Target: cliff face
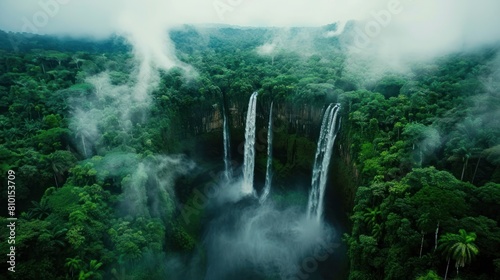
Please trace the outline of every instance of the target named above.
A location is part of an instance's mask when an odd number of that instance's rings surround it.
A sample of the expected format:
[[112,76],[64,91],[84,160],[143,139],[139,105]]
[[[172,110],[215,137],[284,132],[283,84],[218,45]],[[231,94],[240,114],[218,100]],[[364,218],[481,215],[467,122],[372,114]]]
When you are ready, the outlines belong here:
[[[332,195],[341,197],[340,201],[341,207],[345,213],[345,225],[349,226],[348,218],[350,215],[354,206],[354,200],[356,191],[361,181],[358,167],[352,155],[352,131],[350,123],[348,121],[343,121],[342,126],[337,139],[335,152],[337,156],[336,156],[329,174],[335,174],[331,179],[332,184],[335,186],[335,190]],[[348,120],[348,112],[344,112],[342,117],[344,120]]]
[[[313,137],[317,132],[321,124],[321,120],[323,111],[323,107],[307,104],[296,104],[287,103],[283,104],[274,104],[274,130],[281,131],[286,131],[291,134],[296,134],[302,136]],[[221,104],[213,104],[210,108],[206,108],[201,112],[197,112],[191,115],[190,125],[189,130],[196,135],[209,133],[223,129],[223,112]],[[228,116],[231,129],[244,129],[245,125],[247,109],[247,105],[240,102],[228,102],[228,108],[229,116]],[[267,127],[267,123],[269,115],[270,104],[258,104],[257,113],[257,127]]]
[[[315,156],[316,146],[324,110],[327,104],[318,105],[308,104],[275,103],[273,113],[273,161],[274,178],[277,184],[285,188],[293,187],[300,183],[307,192],[310,182],[313,162]],[[348,216],[352,209],[354,196],[359,182],[359,172],[350,151],[351,147],[350,135],[353,133],[348,122],[348,111],[343,111],[342,116],[342,126],[336,141],[329,173],[330,180],[327,189],[326,198],[335,211],[342,213],[342,217],[336,217],[343,225],[348,226]],[[190,132],[198,146],[198,152],[209,153],[206,157],[222,168],[223,148],[223,116],[222,103],[205,106],[206,109],[193,113],[190,117]],[[235,101],[228,101],[227,108],[230,127],[231,151],[233,162],[233,167],[237,168],[242,164],[246,116],[247,112],[247,100],[241,102]],[[258,103],[257,107],[256,156],[256,183],[265,176],[265,165],[267,157],[267,132],[270,104]]]

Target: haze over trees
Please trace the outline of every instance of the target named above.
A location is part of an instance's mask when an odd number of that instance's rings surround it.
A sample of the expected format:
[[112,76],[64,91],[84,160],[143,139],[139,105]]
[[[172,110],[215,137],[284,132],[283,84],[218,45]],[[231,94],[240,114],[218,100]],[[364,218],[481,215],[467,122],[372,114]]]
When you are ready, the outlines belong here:
[[[180,267],[205,271],[203,224],[211,215],[209,208],[198,207],[200,185],[218,180],[211,176],[222,169],[222,130],[207,129],[206,119],[211,119],[226,97],[233,111],[231,128],[234,154],[242,140],[244,107],[253,91],[259,91],[258,110],[266,111],[272,100],[278,115],[295,106],[311,106],[316,111],[324,111],[324,104],[341,102],[342,125],[335,148],[329,188],[339,188],[345,231],[343,238],[349,263],[344,274],[349,279],[491,279],[500,274],[500,142],[499,47],[493,46],[470,52],[457,52],[440,57],[436,60],[411,64],[408,71],[377,72],[373,81],[351,70],[353,61],[337,37],[313,36],[307,53],[299,53],[280,46],[269,56],[258,51],[276,31],[260,28],[199,28],[186,26],[170,33],[180,61],[197,69],[195,74],[176,66],[168,71],[159,71],[158,84],[145,100],[134,100],[135,62],[129,45],[120,36],[98,42],[42,36],[23,41],[23,34],[0,32],[0,169],[3,175],[9,170],[16,170],[16,196],[19,216],[16,243],[19,265],[11,279],[166,279]],[[321,124],[296,123],[285,116],[276,123],[273,166],[276,189],[271,194],[278,204],[305,207],[306,194],[289,181],[309,181],[318,130],[302,128]],[[266,168],[265,152],[257,152],[256,174],[262,177]],[[321,34],[332,27],[306,29],[307,33]],[[20,44],[15,52],[8,41],[13,35]],[[325,198],[328,208],[337,202],[329,193]],[[6,184],[2,181],[1,201],[6,201]],[[182,266],[193,255],[199,256],[196,263]],[[321,270],[323,279],[331,279],[327,267]],[[0,242],[0,252],[6,252],[8,243]],[[288,32],[301,35],[304,30],[297,28]],[[186,223],[186,207],[192,207]],[[267,123],[260,112],[258,122]],[[2,225],[8,215],[2,211]],[[6,233],[2,230],[0,239],[5,241]],[[281,279],[276,274],[265,279]]]

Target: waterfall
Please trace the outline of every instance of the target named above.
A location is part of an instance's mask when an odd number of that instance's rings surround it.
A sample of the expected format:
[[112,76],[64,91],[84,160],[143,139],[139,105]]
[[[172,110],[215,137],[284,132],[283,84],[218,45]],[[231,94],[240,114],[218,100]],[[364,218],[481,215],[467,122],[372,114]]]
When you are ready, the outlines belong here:
[[307,209],[307,216],[311,219],[321,220],[323,213],[323,203],[324,193],[327,181],[327,176],[334,143],[340,125],[337,125],[338,113],[340,109],[340,104],[330,104],[324,114],[320,130],[320,134],[317,146],[313,168],[312,180]]
[[256,104],[258,92],[254,92],[250,97],[247,115],[246,121],[245,134],[244,156],[243,173],[243,177],[242,192],[245,194],[254,194],[253,183],[254,177],[255,155],[255,131],[256,109]]
[[262,194],[260,198],[261,203],[265,201],[270,192],[271,187],[272,175],[272,169],[271,171],[272,163],[272,146],[273,134],[272,119],[273,113],[273,103],[271,103],[270,111],[269,116],[268,130],[267,141],[268,146],[267,149],[267,158],[266,175],[265,186]]
[[223,110],[223,130],[224,152],[224,161],[225,169],[224,174],[226,181],[230,181],[232,177],[231,161],[230,152],[229,126],[227,114],[225,106],[225,102],[224,101],[222,106]]

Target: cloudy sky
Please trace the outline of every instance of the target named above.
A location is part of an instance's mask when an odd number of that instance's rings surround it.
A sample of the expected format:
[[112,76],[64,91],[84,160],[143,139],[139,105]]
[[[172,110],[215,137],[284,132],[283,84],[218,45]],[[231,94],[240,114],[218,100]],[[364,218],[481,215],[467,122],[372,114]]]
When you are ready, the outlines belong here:
[[89,34],[104,35],[114,31],[118,31],[123,27],[124,21],[131,20],[144,23],[152,22],[162,25],[173,25],[187,23],[216,23],[258,26],[319,25],[330,23],[336,20],[358,17],[360,4],[355,4],[362,1],[300,0],[276,0],[272,1],[260,0],[169,0],[165,1],[157,0],[136,1],[128,0],[35,0],[31,1],[3,0],[0,3],[0,29],[12,31],[20,31],[27,28],[27,21],[33,23],[40,33],[54,33]]
[[8,31],[22,31],[43,34],[69,34],[77,36],[90,35],[101,37],[117,32],[146,45],[152,45],[162,37],[167,29],[183,24],[215,23],[248,26],[319,26],[339,21],[343,22],[354,19],[358,21],[358,46],[364,44],[363,35],[369,35],[367,39],[372,46],[377,46],[377,53],[391,54],[398,52],[405,54],[440,54],[465,48],[473,48],[500,41],[500,1],[496,0],[345,0],[141,0],[31,0],[27,1],[11,0],[0,0],[0,29]]
[[500,11],[500,1],[492,0],[372,0],[226,0],[78,0],[31,0],[27,1],[11,0],[1,0],[0,5],[0,29],[12,31],[21,31],[28,20],[38,28],[40,33],[52,33],[57,32],[103,34],[118,30],[124,17],[135,17],[141,21],[153,21],[166,24],[195,23],[219,23],[256,26],[322,25],[339,20],[370,18],[375,13],[392,5],[397,5],[402,9],[401,18],[406,18],[416,24],[427,22],[422,28],[428,28],[432,25],[440,23],[449,24],[457,21],[480,24],[482,28],[499,22],[497,15]]

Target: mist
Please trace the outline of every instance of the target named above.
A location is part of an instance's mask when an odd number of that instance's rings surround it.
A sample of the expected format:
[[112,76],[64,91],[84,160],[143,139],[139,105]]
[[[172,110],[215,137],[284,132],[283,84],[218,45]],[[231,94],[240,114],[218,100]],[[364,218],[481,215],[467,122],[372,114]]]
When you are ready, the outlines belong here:
[[[6,0],[0,2],[0,28],[7,31],[82,37],[105,38],[113,34],[123,36],[132,47],[133,57],[127,84],[114,84],[107,70],[84,80],[91,87],[85,95],[70,98],[69,126],[73,133],[74,144],[82,160],[93,162],[101,181],[125,178],[115,185],[122,187],[116,209],[120,216],[161,218],[166,223],[173,215],[178,204],[174,189],[176,179],[193,171],[197,165],[184,156],[155,154],[126,147],[133,137],[133,128],[148,121],[153,93],[158,88],[160,74],[178,67],[188,79],[198,76],[195,69],[177,57],[174,43],[168,32],[185,24],[200,26],[208,24],[262,27],[275,27],[268,34],[269,40],[255,49],[257,54],[274,57],[278,51],[291,51],[308,57],[316,52],[312,42],[317,38],[337,38],[341,49],[346,51],[345,72],[362,85],[373,84],[387,73],[409,74],[412,64],[431,61],[446,54],[473,51],[499,43],[500,2],[492,0],[468,1],[464,0],[420,1],[401,0],[353,1],[344,0],[288,1],[241,0],[167,1],[155,0],[139,1],[55,0],[26,1]],[[329,265],[328,260],[338,253],[340,237],[335,225],[309,220],[305,214],[305,205],[278,205],[273,195],[263,204],[239,191],[242,180],[237,178],[229,182],[219,182],[217,195],[207,201],[203,223],[203,233],[199,246],[187,255],[146,254],[139,265],[151,265],[152,261],[176,279],[199,279],[201,274],[207,279],[237,279],[243,271],[250,279],[264,276],[282,279],[298,279],[297,274],[313,278],[321,273],[317,266]],[[497,105],[500,71],[484,77],[485,92],[471,99],[466,119],[455,124],[457,131],[470,123],[492,129],[497,129],[500,112]],[[422,158],[435,152],[443,142],[443,136],[437,128],[429,126],[424,131],[425,136],[417,145],[421,148],[412,156],[422,162]],[[336,23],[336,29],[303,29],[293,33],[294,27],[320,27]],[[500,67],[498,56],[491,67]]]
[[277,32],[268,43],[297,52],[307,51],[309,39],[305,35],[294,38],[287,35],[290,27],[310,27],[338,23],[339,28],[325,33],[326,37],[339,37],[349,53],[347,70],[355,71],[360,63],[368,66],[372,75],[386,71],[406,71],[409,62],[426,61],[451,52],[471,51],[500,41],[500,33],[496,28],[500,23],[497,13],[500,9],[500,2],[493,0],[470,1],[464,0],[419,1],[403,0],[349,1],[344,0],[330,1],[322,0],[311,2],[297,0],[293,1],[276,0],[271,2],[260,0],[244,1],[207,0],[201,1],[171,1],[149,0],[140,2],[132,1],[96,1],[47,0],[24,2],[7,0],[0,3],[0,28],[7,31],[62,35],[104,37],[114,33],[125,36],[132,45],[138,65],[137,69],[136,99],[146,98],[149,87],[154,88],[157,70],[167,70],[175,66],[191,71],[188,65],[181,64],[175,55],[175,49],[168,36],[168,31],[184,24],[224,24],[240,26],[269,27],[281,27],[283,32]]
[[[88,78],[85,81],[92,86],[91,93],[87,95],[78,97],[70,97],[70,104],[72,104],[72,117],[70,123],[70,127],[73,131],[75,135],[75,142],[81,153],[84,157],[90,157],[95,154],[99,154],[106,150],[117,148],[112,146],[117,144],[106,143],[103,136],[111,131],[119,134],[122,141],[128,141],[131,137],[130,133],[133,125],[144,123],[147,118],[148,110],[150,103],[150,99],[144,90],[136,90],[134,85],[112,85],[108,71],[95,75]],[[151,80],[150,76],[147,80]]]
[[[192,221],[192,215],[203,211],[203,234],[197,247],[188,254],[171,254],[163,258],[167,274],[174,279],[262,279],[269,276],[275,279],[318,279],[321,271],[318,267],[329,267],[331,273],[340,273],[333,261],[342,257],[345,253],[341,247],[340,231],[330,224],[306,217],[305,205],[293,203],[283,203],[283,198],[279,199],[279,195],[272,195],[263,203],[259,202],[258,198],[241,192],[242,179],[241,175],[231,180],[221,178],[202,191],[196,190],[192,205],[180,205],[181,216],[188,227]],[[287,195],[303,195],[302,192]]]
[[412,65],[416,63],[427,63],[437,58],[451,53],[472,52],[482,48],[494,46],[500,42],[500,34],[494,26],[499,26],[500,20],[495,14],[500,10],[500,2],[491,0],[471,1],[422,1],[396,0],[392,1],[377,1],[377,5],[360,20],[353,21],[341,37],[342,44],[348,51],[346,70],[352,75],[362,75],[368,85],[381,78],[384,74],[394,72],[408,74]]
[[295,279],[295,276],[304,273],[302,265],[304,260],[318,263],[327,259],[334,253],[339,253],[337,249],[340,241],[334,229],[328,225],[315,222],[306,217],[301,207],[293,207],[279,208],[271,202],[263,205],[253,205],[247,200],[236,204],[224,206],[225,210],[221,212],[211,223],[207,231],[204,242],[207,249],[208,258],[206,279],[235,279],[239,274],[240,280],[242,270],[249,279],[274,275],[280,279]]

